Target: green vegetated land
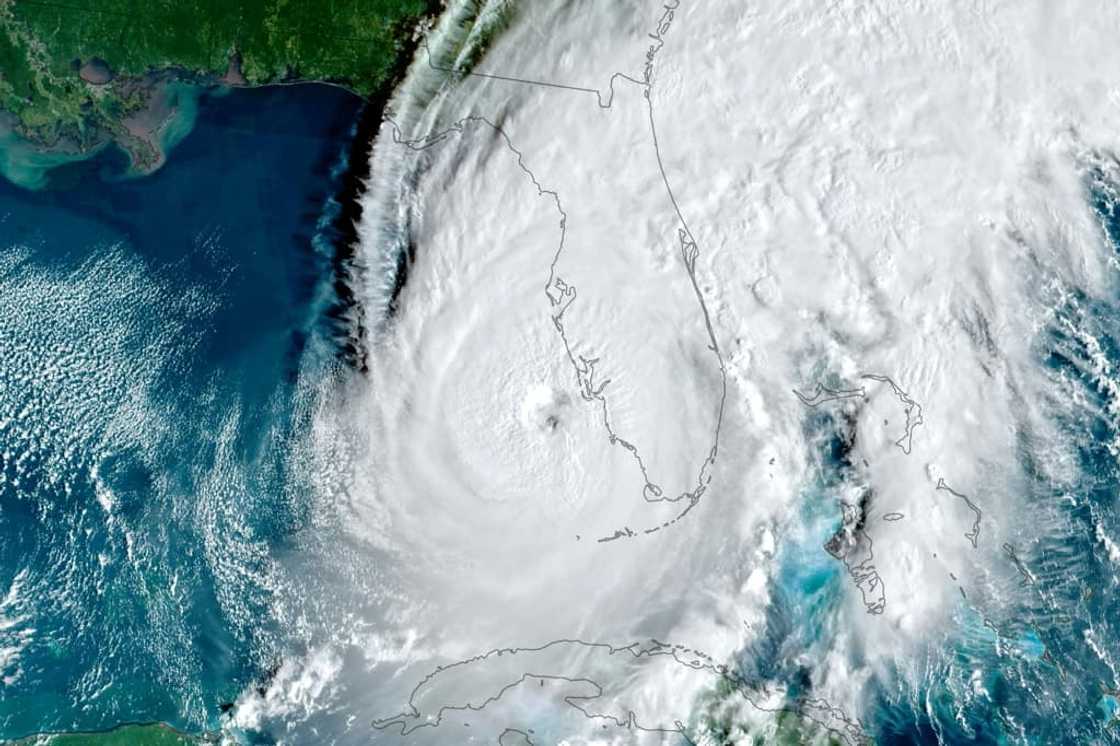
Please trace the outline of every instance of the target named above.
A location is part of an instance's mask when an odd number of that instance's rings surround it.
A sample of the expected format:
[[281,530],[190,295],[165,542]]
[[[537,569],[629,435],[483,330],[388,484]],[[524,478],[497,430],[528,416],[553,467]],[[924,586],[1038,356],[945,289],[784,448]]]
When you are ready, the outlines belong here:
[[45,735],[32,737],[19,742],[19,746],[195,746],[199,741],[162,725],[130,725],[99,733],[81,733]]
[[[226,73],[235,52],[246,83],[259,84],[290,79],[335,81],[366,95],[383,87],[397,64],[416,21],[439,7],[433,0],[57,0],[0,0],[0,108],[17,117],[17,129],[37,142],[50,145],[64,138],[79,145],[88,144],[100,129],[119,129],[121,120],[145,106],[146,89],[135,82],[150,72],[172,69],[216,78]],[[80,67],[91,60],[103,60],[113,78],[106,85],[83,81]]]

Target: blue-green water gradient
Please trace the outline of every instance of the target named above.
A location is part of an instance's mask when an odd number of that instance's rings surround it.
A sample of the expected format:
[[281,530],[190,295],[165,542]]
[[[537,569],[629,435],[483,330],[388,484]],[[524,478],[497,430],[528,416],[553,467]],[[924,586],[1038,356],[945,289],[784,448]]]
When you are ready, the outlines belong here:
[[164,721],[196,732],[216,726],[220,706],[270,667],[279,633],[268,613],[276,582],[275,555],[306,520],[291,456],[306,427],[308,392],[331,365],[324,315],[332,284],[330,238],[323,227],[360,100],[336,88],[308,85],[198,95],[195,126],[174,148],[165,167],[150,176],[127,179],[125,155],[113,149],[49,170],[35,191],[0,182],[0,740],[42,731],[103,729],[125,721]]

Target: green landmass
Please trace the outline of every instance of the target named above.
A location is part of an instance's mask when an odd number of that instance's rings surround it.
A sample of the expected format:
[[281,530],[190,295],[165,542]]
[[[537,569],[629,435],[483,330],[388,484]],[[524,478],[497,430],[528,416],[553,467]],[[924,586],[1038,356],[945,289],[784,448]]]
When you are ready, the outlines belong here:
[[702,742],[720,746],[727,746],[731,744],[751,744],[755,746],[808,746],[812,744],[823,746],[843,746],[843,741],[836,735],[827,731],[819,724],[792,711],[783,710],[776,713],[772,733],[768,723],[755,733],[740,716],[745,707],[751,707],[742,696],[742,691],[738,683],[723,676],[713,688],[702,695],[692,719],[692,734]]
[[197,746],[205,741],[186,735],[160,723],[147,725],[129,725],[102,732],[82,732],[38,735],[17,742],[18,746]]
[[55,0],[0,0],[0,111],[6,112],[17,132],[37,144],[83,151],[114,138],[142,161],[154,144],[143,135],[151,125],[152,94],[156,83],[167,76],[252,85],[291,81],[322,81],[338,83],[366,96],[383,89],[399,66],[417,22],[440,8],[434,0]]

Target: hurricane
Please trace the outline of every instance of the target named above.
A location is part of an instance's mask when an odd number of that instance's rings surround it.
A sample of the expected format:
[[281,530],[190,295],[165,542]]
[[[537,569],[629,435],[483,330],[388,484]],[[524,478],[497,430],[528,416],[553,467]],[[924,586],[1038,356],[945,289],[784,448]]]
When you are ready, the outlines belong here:
[[[1110,73],[1119,63],[1120,8],[1095,0],[954,3],[671,0],[452,0],[416,33],[415,54],[363,146],[353,243],[336,278],[323,267],[300,288],[300,333],[270,369],[284,381],[228,390],[220,366],[169,401],[162,399],[211,327],[233,312],[219,280],[185,287],[171,263],[152,269],[118,246],[97,263],[42,269],[18,253],[0,262],[3,323],[40,331],[19,350],[0,345],[5,381],[36,380],[0,406],[5,488],[26,490],[37,473],[85,473],[94,500],[56,525],[97,550],[58,556],[59,584],[81,594],[110,593],[118,557],[165,547],[114,582],[144,586],[188,552],[197,570],[162,581],[184,589],[179,610],[133,607],[134,627],[159,630],[158,651],[177,649],[159,680],[192,693],[175,716],[227,743],[528,744],[985,743],[1115,743],[1120,691],[1120,511],[1120,91]],[[16,687],[43,632],[30,622],[28,587],[53,582],[24,572],[0,587],[0,682]],[[164,544],[129,490],[155,490],[189,538]],[[189,613],[220,609],[221,655],[199,642]],[[111,308],[94,287],[105,276],[131,301]],[[90,359],[114,361],[98,381],[70,376]],[[205,414],[191,432],[176,426],[200,400]],[[79,488],[47,480],[30,489],[68,495]],[[157,466],[178,452],[179,476]],[[214,278],[235,270],[208,258]]]
[[1120,23],[1114,9],[1095,3],[1015,5],[624,3],[454,4],[426,36],[374,142],[359,256],[370,365],[317,420],[330,487],[315,499],[337,517],[336,540],[319,561],[345,568],[325,626],[310,625],[299,657],[236,715],[257,728],[312,691],[322,710],[299,727],[344,720],[353,738],[389,743],[753,743],[778,738],[848,742],[1111,742],[1115,679],[1116,295],[1117,96],[1107,75],[1114,45],[1087,28]]

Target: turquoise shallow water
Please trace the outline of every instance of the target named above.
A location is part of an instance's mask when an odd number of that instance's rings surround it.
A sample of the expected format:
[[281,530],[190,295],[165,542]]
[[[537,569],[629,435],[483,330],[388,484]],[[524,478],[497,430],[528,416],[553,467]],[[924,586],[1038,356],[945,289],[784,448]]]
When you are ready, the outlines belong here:
[[[0,128],[0,175],[11,183],[33,190],[41,190],[53,182],[57,187],[61,167],[85,162],[99,153],[43,152],[8,128]],[[231,92],[227,89],[209,89],[184,83],[172,82],[164,86],[163,91],[168,107],[172,114],[163,124],[156,136],[164,152],[169,152],[193,130],[198,115],[200,99],[205,96],[211,99]],[[117,170],[115,178],[131,178],[138,175],[126,170]],[[112,166],[102,174],[104,178],[110,178],[113,171]],[[112,156],[105,160],[112,162],[119,159]],[[106,145],[99,149],[103,151],[113,146]]]
[[[1120,532],[1120,462],[1113,446],[1120,428],[1116,413],[1114,372],[1120,363],[1120,289],[1095,297],[1078,287],[1063,287],[1052,321],[1035,342],[1038,365],[1047,372],[1049,387],[1040,405],[1050,412],[1075,461],[1072,477],[1058,478],[1039,467],[1046,444],[1017,422],[1018,458],[1025,476],[1022,510],[1030,522],[1002,548],[1010,567],[1018,566],[1023,579],[1005,595],[1004,608],[988,630],[975,609],[963,614],[960,631],[930,647],[920,684],[912,692],[875,688],[869,720],[879,744],[945,743],[1120,744],[1116,689],[1117,653],[1120,648],[1120,579],[1108,538]],[[1120,252],[1120,209],[1114,184],[1105,182],[1104,173],[1090,172],[1085,191],[1107,238]]]
[[[305,444],[307,411],[336,354],[328,311],[335,298],[329,220],[348,138],[361,102],[334,88],[302,86],[220,95],[181,92],[198,107],[171,132],[177,140],[167,165],[151,177],[128,178],[122,154],[108,150],[85,162],[37,161],[11,142],[0,144],[39,191],[0,184],[0,740],[46,730],[97,730],[128,721],[164,721],[193,732],[216,727],[222,706],[276,665],[286,630],[276,628],[272,605],[284,579],[276,561],[308,523],[297,454]],[[1022,456],[1037,533],[1017,539],[1016,551],[1038,580],[1013,598],[996,634],[975,609],[962,605],[959,630],[945,640],[931,641],[911,690],[872,685],[863,724],[879,743],[1120,743],[1112,656],[1118,648],[1117,576],[1107,547],[1096,537],[1120,533],[1117,460],[1108,447],[1117,432],[1106,387],[1091,374],[1086,332],[1114,369],[1120,364],[1120,300],[1075,294],[1037,343],[1039,363],[1052,372],[1055,395],[1087,403],[1060,423],[1077,452],[1080,480],[1058,485],[1031,471],[1032,450],[1025,439]],[[839,527],[838,496],[854,471],[846,459],[846,423],[821,417],[806,423],[814,459],[799,509],[781,535],[777,584],[764,635],[737,660],[745,681],[783,684],[794,698],[812,696],[811,668],[839,635],[835,611],[853,581],[823,546]],[[1114,242],[1120,247],[1120,207],[1104,199],[1093,203]]]
[[[1116,454],[1110,449],[1117,427],[1109,398],[1116,389],[1098,378],[1120,365],[1117,325],[1120,309],[1114,301],[1074,291],[1037,342],[1038,361],[1050,374],[1051,395],[1071,403],[1064,409],[1047,401],[1079,460],[1076,477],[1061,483],[1033,467],[1037,446],[1023,437],[1021,454],[1030,492],[1023,497],[1033,523],[1006,546],[1030,576],[962,600],[953,612],[955,623],[945,634],[930,638],[916,653],[885,662],[886,671],[866,685],[867,709],[859,715],[864,729],[879,744],[1120,744],[1114,656],[1117,644],[1116,560],[1102,536],[1116,535],[1119,473]],[[848,447],[855,435],[846,419],[815,412],[805,417],[810,466],[797,515],[782,530],[777,557],[780,567],[763,634],[736,662],[747,681],[778,682],[795,698],[812,695],[813,667],[847,632],[837,613],[851,578],[823,547],[840,522],[835,498],[864,483]],[[1120,207],[1101,216],[1120,238]],[[1099,368],[1087,362],[1098,351],[1110,364]],[[851,648],[852,665],[861,665],[862,650]]]
[[43,730],[102,729],[124,721],[164,721],[193,731],[215,726],[221,705],[272,664],[277,632],[265,621],[274,590],[274,554],[305,520],[290,455],[302,436],[309,385],[332,360],[325,311],[333,281],[330,240],[325,223],[360,100],[333,87],[302,86],[197,96],[196,120],[157,174],[125,179],[126,158],[114,149],[42,173],[37,192],[0,182],[0,576],[0,740]]

